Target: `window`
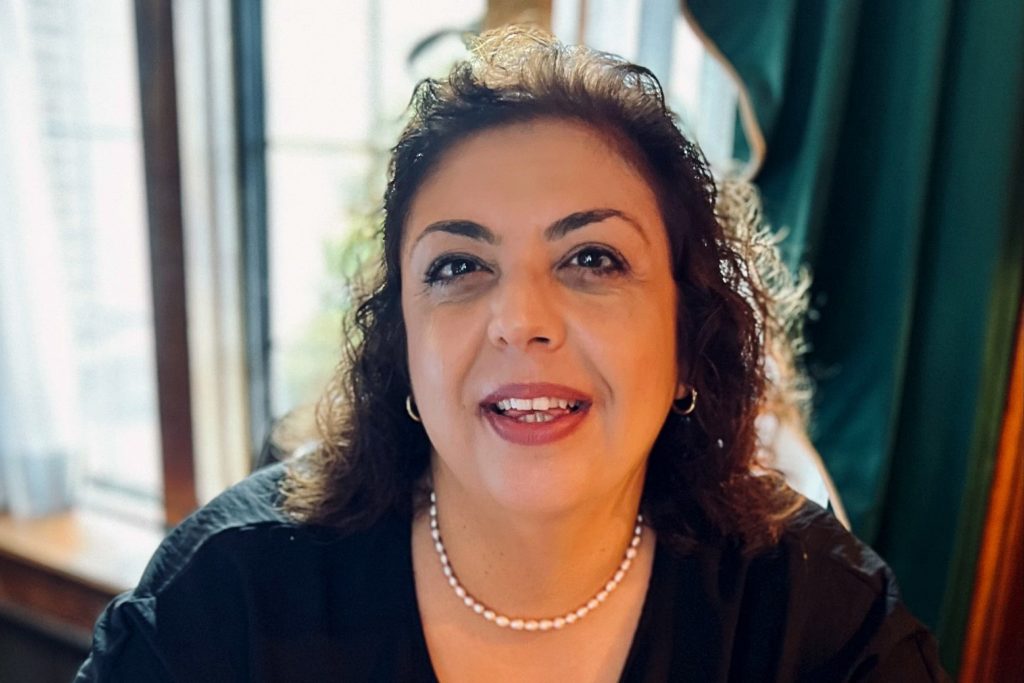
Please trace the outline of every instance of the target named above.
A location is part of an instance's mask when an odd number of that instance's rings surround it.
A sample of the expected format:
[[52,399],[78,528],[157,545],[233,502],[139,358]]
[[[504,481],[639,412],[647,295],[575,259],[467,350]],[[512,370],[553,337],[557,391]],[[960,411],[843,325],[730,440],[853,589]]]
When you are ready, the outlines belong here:
[[2,23],[4,52],[0,98],[0,146],[14,153],[0,155],[0,231],[3,235],[0,299],[0,459],[9,507],[22,514],[41,513],[64,504],[72,488],[79,503],[153,521],[158,508],[161,490],[152,318],[133,15],[129,0],[102,0],[88,5],[47,0],[24,0],[8,4],[12,15]]

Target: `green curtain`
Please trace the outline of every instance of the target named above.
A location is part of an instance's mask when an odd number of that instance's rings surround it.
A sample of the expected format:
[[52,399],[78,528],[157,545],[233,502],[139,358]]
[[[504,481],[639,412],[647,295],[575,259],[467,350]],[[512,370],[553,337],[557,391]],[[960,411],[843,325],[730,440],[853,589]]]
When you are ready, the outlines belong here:
[[765,137],[767,151],[756,181],[762,192],[768,221],[787,232],[784,248],[791,263],[807,262],[814,276],[809,368],[817,384],[813,437],[837,483],[858,535],[873,545],[894,567],[907,603],[938,633],[947,667],[956,670],[1004,400],[1014,322],[1020,304],[1024,239],[1024,4],[1019,0],[772,0],[692,0],[684,4],[696,23],[732,64],[743,81]]

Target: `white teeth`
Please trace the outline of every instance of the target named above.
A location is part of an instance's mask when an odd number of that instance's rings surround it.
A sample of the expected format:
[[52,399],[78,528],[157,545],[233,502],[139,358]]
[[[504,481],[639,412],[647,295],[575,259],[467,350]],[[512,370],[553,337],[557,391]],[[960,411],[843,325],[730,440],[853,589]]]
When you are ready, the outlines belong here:
[[552,397],[539,397],[531,399],[510,398],[501,400],[495,403],[495,407],[500,411],[504,412],[509,410],[526,411],[547,411],[553,409],[560,409],[564,410],[580,406],[578,401]]

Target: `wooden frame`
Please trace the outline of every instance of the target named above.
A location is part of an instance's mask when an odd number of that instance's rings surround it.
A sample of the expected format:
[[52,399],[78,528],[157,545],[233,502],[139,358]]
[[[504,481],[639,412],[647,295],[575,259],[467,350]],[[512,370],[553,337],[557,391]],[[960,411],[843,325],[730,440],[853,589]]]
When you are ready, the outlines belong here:
[[196,508],[196,502],[186,305],[185,268],[173,31],[172,5],[164,0],[135,0],[145,177],[151,258],[158,397],[164,488],[165,519],[168,526],[176,525]]

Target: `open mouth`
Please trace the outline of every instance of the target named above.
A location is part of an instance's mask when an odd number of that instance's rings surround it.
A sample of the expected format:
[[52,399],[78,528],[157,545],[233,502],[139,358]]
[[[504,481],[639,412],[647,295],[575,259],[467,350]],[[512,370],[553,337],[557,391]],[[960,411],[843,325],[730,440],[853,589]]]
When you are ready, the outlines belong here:
[[528,398],[509,398],[486,404],[486,408],[498,415],[524,423],[536,423],[549,422],[556,419],[579,412],[585,407],[585,402],[577,400],[551,397]]
[[559,384],[536,382],[535,383],[505,384],[484,398],[480,404],[480,413],[499,437],[511,443],[524,446],[537,446],[554,443],[571,435],[584,423],[592,405],[590,396],[571,387]]

